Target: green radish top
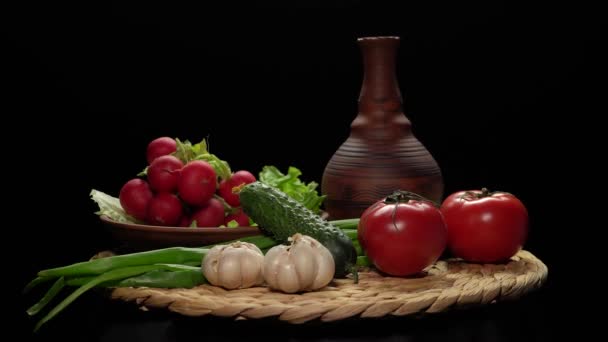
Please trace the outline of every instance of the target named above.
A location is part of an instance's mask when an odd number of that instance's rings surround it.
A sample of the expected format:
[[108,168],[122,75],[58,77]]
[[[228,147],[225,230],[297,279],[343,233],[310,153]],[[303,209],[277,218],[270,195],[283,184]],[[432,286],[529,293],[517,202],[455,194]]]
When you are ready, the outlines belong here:
[[284,243],[294,234],[299,233],[313,237],[330,250],[335,261],[335,277],[343,277],[349,274],[356,263],[356,251],[351,239],[346,236],[342,230],[336,227],[278,189],[258,181],[244,186],[240,192],[240,201],[244,212],[259,225],[260,230],[271,236],[276,240]]

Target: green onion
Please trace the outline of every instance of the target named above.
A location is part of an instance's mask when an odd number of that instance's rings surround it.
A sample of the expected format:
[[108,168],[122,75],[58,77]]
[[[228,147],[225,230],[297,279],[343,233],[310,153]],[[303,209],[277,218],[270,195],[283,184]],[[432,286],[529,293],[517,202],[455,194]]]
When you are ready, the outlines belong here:
[[149,265],[161,263],[170,264],[181,264],[195,262],[201,263],[204,256],[208,250],[203,248],[193,248],[174,247],[150,251],[120,255],[92,260],[78,263],[67,266],[40,271],[38,274],[41,277],[48,277],[98,275],[113,270],[125,267]]
[[[26,311],[30,315],[37,314],[52,301],[65,286],[77,286],[78,288],[56,306],[36,324],[35,331],[58,314],[85,292],[94,287],[147,287],[170,288],[191,288],[206,282],[200,266],[206,253],[215,245],[211,245],[200,248],[193,248],[175,247],[107,257],[39,271],[38,276],[25,286],[24,293],[44,282],[56,279],[53,285],[39,302],[35,304]],[[358,254],[357,265],[362,266],[370,265],[369,259],[365,257],[357,239],[357,227],[359,219],[329,221],[343,230],[346,235],[353,241]],[[227,244],[237,241],[253,243],[264,252],[280,243],[269,237],[262,234],[220,243]]]
[[25,294],[27,293],[35,287],[40,284],[51,280],[54,279],[51,277],[37,277],[35,278],[27,284],[23,290],[24,295]]
[[51,302],[56,295],[62,290],[65,284],[65,279],[62,277],[57,279],[57,280],[47,292],[39,302],[35,304],[27,310],[28,315],[32,316],[35,315],[43,309],[47,304]]
[[332,220],[328,221],[328,222],[337,227],[341,229],[357,229],[360,218],[352,218],[350,219]]
[[357,263],[355,263],[359,266],[371,266],[372,264],[371,260],[366,256],[358,256],[357,259]]
[[56,306],[44,317],[36,324],[34,331],[36,331],[45,323],[51,319],[63,310],[80,296],[90,289],[100,284],[124,279],[139,275],[156,270],[185,270],[190,266],[161,264],[156,264],[154,265],[132,266],[111,270],[93,278],[83,285],[81,286]]

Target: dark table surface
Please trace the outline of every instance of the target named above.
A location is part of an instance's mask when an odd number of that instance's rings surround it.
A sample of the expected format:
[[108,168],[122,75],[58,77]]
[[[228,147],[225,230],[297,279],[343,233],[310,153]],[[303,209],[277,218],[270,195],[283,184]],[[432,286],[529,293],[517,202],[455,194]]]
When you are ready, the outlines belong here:
[[300,325],[292,325],[273,319],[239,321],[214,317],[186,317],[163,310],[141,311],[135,304],[111,300],[98,291],[87,293],[35,334],[30,332],[34,322],[23,316],[25,325],[24,336],[37,341],[144,341],[245,340],[253,337],[268,340],[288,340],[293,341],[306,340],[329,341],[356,340],[403,341],[551,341],[572,329],[569,322],[563,322],[555,279],[549,278],[542,288],[514,301],[497,303],[481,307],[454,310],[438,314],[413,317],[393,317],[378,319],[352,319],[330,323],[323,323],[315,321]]

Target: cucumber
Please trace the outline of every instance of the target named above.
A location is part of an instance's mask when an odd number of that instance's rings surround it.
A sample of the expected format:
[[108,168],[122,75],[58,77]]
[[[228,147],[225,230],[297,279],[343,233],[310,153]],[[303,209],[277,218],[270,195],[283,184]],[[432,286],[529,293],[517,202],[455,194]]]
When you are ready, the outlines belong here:
[[244,186],[240,191],[240,202],[243,210],[253,221],[257,223],[260,230],[281,243],[287,242],[288,238],[297,233],[311,236],[325,246],[332,254],[335,264],[335,278],[342,278],[353,271],[357,260],[356,250],[351,240],[342,230],[323,219],[317,214],[308,209],[297,201],[278,189],[257,181]]

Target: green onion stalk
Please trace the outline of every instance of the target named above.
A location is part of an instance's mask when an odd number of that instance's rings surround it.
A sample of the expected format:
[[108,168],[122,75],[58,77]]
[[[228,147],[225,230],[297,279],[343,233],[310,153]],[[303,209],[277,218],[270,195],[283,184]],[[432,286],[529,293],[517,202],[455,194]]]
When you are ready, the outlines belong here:
[[[46,314],[35,326],[35,331],[58,314],[88,290],[98,287],[145,287],[168,288],[192,288],[206,282],[200,267],[205,256],[213,245],[196,248],[174,247],[107,257],[39,271],[36,278],[26,285],[24,293],[43,283],[53,282],[46,294],[26,311],[31,316],[39,314],[65,287],[75,287],[76,289]],[[357,266],[369,266],[369,260],[365,257],[357,239],[357,227],[359,219],[329,221],[340,229],[352,240],[358,255]],[[271,238],[263,235],[240,238],[239,241],[252,243],[265,252],[280,243]],[[235,241],[228,241],[221,244],[228,244]]]

